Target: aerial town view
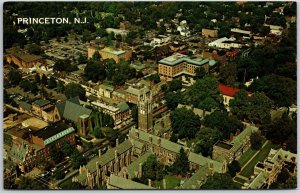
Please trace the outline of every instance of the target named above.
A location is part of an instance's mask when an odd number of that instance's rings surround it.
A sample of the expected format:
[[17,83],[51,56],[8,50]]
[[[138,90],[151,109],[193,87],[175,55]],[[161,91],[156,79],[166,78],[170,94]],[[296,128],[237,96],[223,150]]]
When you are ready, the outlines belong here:
[[21,190],[66,189],[140,189],[167,190],[211,189],[297,189],[297,63],[296,2],[289,1],[255,2],[240,1],[216,2],[146,2],[128,1],[124,2],[6,2],[3,6],[3,143],[3,172],[4,188]]

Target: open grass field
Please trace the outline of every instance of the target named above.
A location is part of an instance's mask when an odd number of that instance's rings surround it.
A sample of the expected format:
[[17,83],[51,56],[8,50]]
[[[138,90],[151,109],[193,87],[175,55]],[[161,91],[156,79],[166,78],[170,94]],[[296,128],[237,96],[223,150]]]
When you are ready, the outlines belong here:
[[[165,175],[166,183],[166,189],[174,189],[176,187],[180,185],[180,179],[178,177],[174,176],[167,175],[166,177]],[[163,189],[163,180],[159,181],[155,181],[153,182],[153,186],[157,188]]]
[[271,148],[274,147],[272,143],[269,140],[267,143],[259,152],[244,168],[240,173],[240,175],[247,177],[250,177],[253,173],[255,165],[260,161],[263,162],[268,155],[270,151]]

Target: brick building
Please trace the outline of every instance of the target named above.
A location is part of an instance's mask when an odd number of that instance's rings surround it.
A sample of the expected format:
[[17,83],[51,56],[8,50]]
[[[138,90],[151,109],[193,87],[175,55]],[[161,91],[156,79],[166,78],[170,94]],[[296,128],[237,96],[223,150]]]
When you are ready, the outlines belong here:
[[196,74],[196,69],[200,67],[202,67],[207,71],[208,71],[210,66],[214,66],[217,62],[214,60],[199,58],[192,59],[186,55],[185,55],[177,53],[173,55],[163,59],[158,62],[158,72],[162,80],[170,81],[182,75],[195,76]]
[[116,63],[119,63],[122,58],[126,59],[125,60],[125,61],[129,61],[131,59],[132,55],[132,51],[129,49],[124,49],[124,50],[112,48],[110,47],[106,47],[102,49],[98,49],[100,48],[96,46],[89,46],[88,49],[88,59],[93,57],[94,53],[98,51],[100,55],[103,60],[106,59],[114,59]]
[[19,54],[9,54],[5,56],[7,62],[10,63],[12,62],[16,64],[18,67],[23,68],[30,68],[38,66],[46,65],[46,63],[44,59],[40,56],[29,54],[17,53]]

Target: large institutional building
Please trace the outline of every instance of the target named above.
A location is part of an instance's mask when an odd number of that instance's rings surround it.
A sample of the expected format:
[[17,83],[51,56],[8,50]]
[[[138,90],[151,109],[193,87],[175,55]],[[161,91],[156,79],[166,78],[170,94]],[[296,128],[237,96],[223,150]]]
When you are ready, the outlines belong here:
[[88,47],[88,59],[93,57],[93,56],[95,52],[99,52],[100,55],[103,60],[106,59],[110,59],[110,58],[115,60],[117,64],[118,63],[119,63],[122,58],[126,60],[124,61],[128,61],[130,60],[132,55],[132,51],[129,49],[123,49],[125,50],[110,48],[112,47],[106,47],[102,49],[98,49],[100,48],[96,45],[92,45]]
[[207,71],[209,70],[209,66],[214,66],[217,62],[214,60],[199,58],[192,59],[186,55],[185,55],[177,53],[173,55],[163,59],[158,62],[158,72],[162,80],[170,81],[173,79],[178,77],[182,75],[195,76],[196,74],[196,69],[200,67],[202,67]]

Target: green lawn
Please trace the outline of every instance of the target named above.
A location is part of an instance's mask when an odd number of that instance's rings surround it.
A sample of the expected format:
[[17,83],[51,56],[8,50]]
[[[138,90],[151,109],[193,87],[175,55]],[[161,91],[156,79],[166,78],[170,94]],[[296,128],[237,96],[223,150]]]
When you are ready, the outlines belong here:
[[[180,179],[175,176],[165,176],[166,182],[166,188],[169,189],[174,189],[176,187],[180,185]],[[157,188],[163,189],[163,182],[162,182],[163,180],[159,181],[154,181],[152,185]]]
[[251,157],[258,151],[256,150],[251,149],[253,148],[249,148],[241,157],[238,162],[239,162],[241,167],[242,167],[246,164],[249,159],[251,159]]
[[58,185],[63,189],[67,189],[65,188],[68,187],[72,186],[73,182],[72,184],[72,178],[69,178],[67,179]]
[[253,173],[255,165],[260,161],[263,162],[268,155],[270,151],[271,148],[274,147],[273,144],[269,141],[268,141],[265,147],[253,158],[251,162],[247,164],[243,170],[241,171],[240,175],[247,177],[250,177]]

